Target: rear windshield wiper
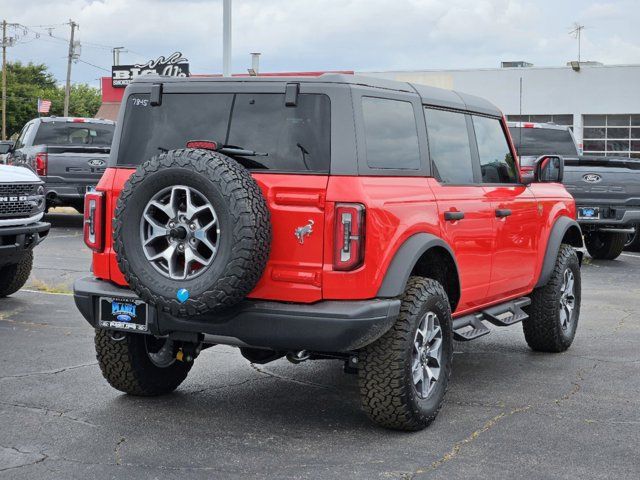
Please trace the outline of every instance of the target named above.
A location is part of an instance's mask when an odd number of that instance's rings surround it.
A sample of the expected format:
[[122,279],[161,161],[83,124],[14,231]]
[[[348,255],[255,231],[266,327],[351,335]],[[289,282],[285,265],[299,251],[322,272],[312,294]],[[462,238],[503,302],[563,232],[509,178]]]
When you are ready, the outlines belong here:
[[264,152],[259,152],[252,150],[250,150],[230,145],[228,146],[222,146],[215,150],[226,155],[245,156],[268,156],[268,153]]

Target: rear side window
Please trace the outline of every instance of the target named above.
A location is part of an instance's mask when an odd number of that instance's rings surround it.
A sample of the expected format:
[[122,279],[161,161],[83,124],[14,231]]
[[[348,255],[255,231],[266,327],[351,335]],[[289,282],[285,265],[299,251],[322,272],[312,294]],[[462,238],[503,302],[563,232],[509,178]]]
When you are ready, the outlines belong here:
[[509,127],[511,136],[519,156],[539,156],[547,154],[574,156],[578,154],[576,146],[569,130],[545,128],[533,128]]
[[420,158],[416,120],[413,106],[410,102],[370,97],[363,97],[362,102],[367,158],[367,163],[370,168],[393,169],[420,169]]
[[425,108],[425,114],[429,143],[429,150],[433,168],[434,176],[443,183],[458,184],[467,184],[474,183],[473,165],[467,125],[465,115],[457,112]]
[[493,118],[473,116],[473,121],[477,144],[481,167],[482,179],[483,183],[518,183],[518,178],[515,161],[511,152],[500,120]]
[[185,147],[189,140],[211,140],[223,145],[254,151],[265,155],[232,157],[249,169],[262,169],[285,172],[318,173],[328,173],[330,168],[330,100],[326,95],[314,94],[299,94],[296,107],[285,107],[284,94],[186,94],[163,94],[161,106],[149,106],[149,94],[137,94],[129,97],[123,126],[122,137],[117,161],[119,165],[137,165],[162,152]]
[[34,145],[73,146],[89,146],[110,147],[113,137],[115,126],[110,124],[95,123],[87,122],[42,122],[39,126],[34,141]]

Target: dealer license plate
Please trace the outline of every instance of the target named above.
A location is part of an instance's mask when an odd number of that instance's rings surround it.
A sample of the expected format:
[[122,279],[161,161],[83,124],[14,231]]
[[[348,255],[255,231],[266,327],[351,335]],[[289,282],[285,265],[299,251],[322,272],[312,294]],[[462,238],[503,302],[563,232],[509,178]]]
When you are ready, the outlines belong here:
[[124,298],[110,297],[99,297],[99,327],[111,329],[129,331],[148,332],[147,314],[148,312],[147,306],[143,301]]
[[599,207],[578,207],[578,219],[600,219],[600,211]]

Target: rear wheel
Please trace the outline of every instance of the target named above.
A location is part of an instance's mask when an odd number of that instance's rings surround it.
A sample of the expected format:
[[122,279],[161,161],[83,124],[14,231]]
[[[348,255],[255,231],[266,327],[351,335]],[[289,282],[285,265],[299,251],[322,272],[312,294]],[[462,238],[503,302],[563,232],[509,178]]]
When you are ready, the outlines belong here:
[[129,394],[141,396],[155,396],[164,394],[174,391],[185,379],[192,366],[192,362],[183,362],[176,359],[178,352],[178,344],[167,338],[157,338],[151,335],[127,333],[115,333],[107,330],[97,329],[95,335],[95,344],[98,362],[103,375],[110,385],[116,389]]
[[633,251],[637,252],[640,251],[640,224],[635,224],[637,225],[633,225],[634,233],[628,234],[627,235],[626,243],[625,244],[624,249],[628,251]]
[[555,352],[561,352],[567,350],[572,343],[576,333],[580,311],[581,293],[581,281],[579,260],[575,251],[571,246],[563,244],[560,248],[550,280],[547,284],[536,289],[531,295],[531,305],[526,308],[529,318],[523,320],[523,329],[527,343],[534,351]]
[[618,257],[622,252],[628,239],[627,234],[614,232],[605,232],[597,231],[595,232],[590,232],[585,235],[585,245],[589,254],[595,259],[612,260]]
[[403,296],[399,317],[389,331],[376,341],[362,350],[359,355],[359,384],[363,409],[375,423],[387,428],[412,431],[424,429],[434,420],[442,405],[451,372],[453,346],[452,322],[449,302],[442,286],[434,280],[411,276]]
[[13,294],[23,287],[28,279],[32,269],[33,259],[33,253],[30,249],[28,252],[25,252],[21,260],[16,264],[7,265],[3,267],[0,267],[0,298]]

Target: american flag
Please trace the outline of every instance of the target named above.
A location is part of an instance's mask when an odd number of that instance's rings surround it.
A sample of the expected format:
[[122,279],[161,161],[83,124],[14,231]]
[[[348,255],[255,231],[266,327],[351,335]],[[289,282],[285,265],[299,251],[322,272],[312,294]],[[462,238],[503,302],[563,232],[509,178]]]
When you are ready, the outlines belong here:
[[38,113],[42,113],[46,114],[49,113],[51,106],[51,101],[49,100],[42,99],[38,98]]

